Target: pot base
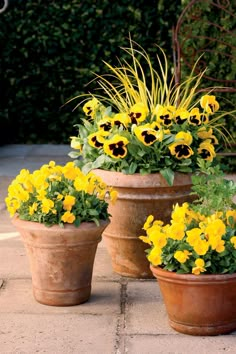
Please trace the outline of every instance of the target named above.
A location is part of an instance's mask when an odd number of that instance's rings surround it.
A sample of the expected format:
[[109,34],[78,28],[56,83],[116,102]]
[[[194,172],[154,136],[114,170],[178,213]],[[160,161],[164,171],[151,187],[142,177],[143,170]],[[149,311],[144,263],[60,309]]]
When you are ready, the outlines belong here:
[[233,332],[236,328],[236,322],[227,324],[228,323],[217,324],[205,326],[194,326],[191,324],[188,325],[176,322],[169,319],[169,323],[172,328],[178,332],[185,334],[197,336],[213,336],[227,334]]
[[139,279],[152,279],[154,278],[149,266],[149,263],[146,258],[145,251],[146,245],[140,240],[136,237],[125,237],[112,235],[109,229],[103,233],[103,237],[107,249],[112,261],[112,268],[114,272],[122,276],[127,277]]
[[36,301],[42,304],[52,306],[72,306],[81,304],[89,300],[91,293],[91,284],[90,286],[76,290],[70,291],[69,290],[65,291],[53,291],[38,289],[33,286],[33,294]]

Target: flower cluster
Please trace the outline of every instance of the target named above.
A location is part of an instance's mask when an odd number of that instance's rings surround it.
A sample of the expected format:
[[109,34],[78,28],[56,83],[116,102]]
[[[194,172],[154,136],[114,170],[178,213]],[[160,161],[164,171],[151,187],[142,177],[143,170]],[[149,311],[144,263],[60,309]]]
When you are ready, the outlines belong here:
[[197,165],[197,157],[212,162],[216,155],[215,146],[219,143],[213,127],[214,115],[219,109],[219,104],[214,95],[203,95],[199,101],[201,109],[195,106],[188,109],[172,105],[163,105],[157,104],[151,112],[146,105],[140,102],[135,104],[127,111],[114,113],[110,107],[104,107],[95,96],[82,107],[89,120],[83,120],[83,125],[78,125],[79,135],[72,138],[71,147],[78,150],[70,156],[75,157],[82,156],[81,167],[83,163],[88,170],[95,168],[109,169],[131,174],[136,172],[143,173],[163,172],[167,171],[193,172]]
[[92,173],[84,174],[73,162],[69,162],[64,166],[56,165],[54,161],[50,161],[49,164],[44,165],[39,169],[30,174],[29,170],[23,169],[20,172],[8,187],[8,195],[5,200],[9,212],[11,216],[18,214],[20,219],[31,221],[39,222],[49,226],[56,224],[62,226],[66,223],[74,224],[75,226],[79,226],[81,222],[94,222],[98,224],[100,220],[106,220],[109,218],[107,198],[115,201],[117,193],[109,187],[98,177]]
[[[170,222],[164,225],[161,220],[154,220],[153,216],[149,215],[143,227],[146,232],[146,236],[140,236],[141,240],[151,246],[147,251],[147,258],[153,266],[159,266],[166,270],[173,271],[180,273],[192,273],[198,275],[204,273],[232,273],[236,272],[236,211],[232,197],[236,192],[236,184],[221,177],[211,175],[195,177],[193,190],[198,191],[198,198],[192,204],[184,203],[180,206],[179,204],[174,205]],[[211,192],[211,196],[205,192],[208,188]],[[219,196],[213,196],[218,190]]]
[[144,226],[147,236],[140,236],[141,240],[147,243],[151,246],[147,258],[153,266],[162,266],[164,269],[181,273],[187,273],[200,274],[204,272],[209,273],[215,273],[228,272],[232,273],[236,271],[236,236],[235,232],[236,222],[236,210],[228,210],[224,213],[215,213],[208,217],[194,212],[187,202],[181,206],[175,205],[171,218],[170,224],[163,225],[161,221],[153,220],[153,216],[149,216]]

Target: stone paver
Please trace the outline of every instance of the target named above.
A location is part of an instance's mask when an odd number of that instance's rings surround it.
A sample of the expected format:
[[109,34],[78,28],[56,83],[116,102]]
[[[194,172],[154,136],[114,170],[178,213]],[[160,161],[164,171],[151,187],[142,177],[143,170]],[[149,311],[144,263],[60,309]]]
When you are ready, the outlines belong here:
[[236,336],[229,336],[207,337],[196,337],[178,334],[171,334],[165,335],[161,334],[140,336],[136,335],[131,336],[127,339],[126,343],[126,347],[127,353],[144,354],[203,354],[207,354],[211,353],[218,354],[224,353],[235,354],[236,350]]
[[[91,297],[88,302],[81,305],[68,307],[60,307],[48,306],[37,303],[33,297],[30,270],[24,247],[19,235],[13,226],[6,210],[4,200],[7,194],[8,185],[21,168],[28,168],[32,170],[52,160],[62,164],[72,160],[67,155],[70,150],[69,146],[61,145],[57,146],[49,145],[8,145],[0,148],[0,354],[30,354],[34,353],[59,354],[183,354],[209,354],[236,353],[236,331],[230,334],[213,337],[197,337],[181,334],[170,328],[164,305],[158,284],[156,280],[142,280],[123,278],[112,271],[111,261],[103,241],[99,243],[94,265]],[[228,176],[235,179],[236,175]]]
[[116,320],[115,316],[104,314],[105,315],[89,314],[83,316],[71,313],[51,315],[45,314],[20,314],[16,313],[4,314],[1,313],[0,350],[2,354],[35,354],[33,353],[59,354],[63,353],[70,354],[108,354],[115,353],[116,341]]

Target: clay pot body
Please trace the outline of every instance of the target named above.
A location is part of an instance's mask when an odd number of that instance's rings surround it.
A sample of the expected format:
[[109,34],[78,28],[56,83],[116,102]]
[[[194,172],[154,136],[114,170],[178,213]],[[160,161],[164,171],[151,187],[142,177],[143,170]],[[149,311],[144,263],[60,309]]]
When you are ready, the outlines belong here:
[[21,235],[27,254],[29,260],[32,279],[33,294],[36,300],[42,304],[60,306],[76,305],[84,302],[89,299],[91,292],[91,283],[94,261],[98,243],[101,241],[101,235],[106,226],[109,224],[109,221],[101,221],[99,227],[94,223],[82,223],[78,228],[70,224],[65,224],[64,229],[57,225],[51,227],[47,227],[40,223],[21,220],[17,217],[12,220],[13,225],[17,228]]
[[148,278],[153,278],[146,255],[145,249],[149,247],[138,238],[145,233],[142,229],[148,215],[152,214],[155,218],[163,220],[165,222],[169,221],[173,203],[181,203],[190,200],[189,194],[191,187],[191,176],[186,174],[180,174],[176,173],[173,187],[169,186],[163,177],[158,173],[146,175],[135,174],[130,176],[119,172],[106,171],[97,169],[92,171],[102,178],[107,185],[114,187],[118,193],[118,198],[115,204],[109,203],[108,211],[111,215],[111,222],[103,234],[103,237],[108,251],[111,257],[113,270],[120,275],[130,277],[143,279]]
[[170,326],[177,331],[185,334],[205,336],[208,335],[216,335],[228,333],[236,330],[236,273],[232,274],[217,274],[207,275],[179,274],[172,272],[166,271],[158,267],[150,267],[153,273],[157,279],[165,304],[169,319]]

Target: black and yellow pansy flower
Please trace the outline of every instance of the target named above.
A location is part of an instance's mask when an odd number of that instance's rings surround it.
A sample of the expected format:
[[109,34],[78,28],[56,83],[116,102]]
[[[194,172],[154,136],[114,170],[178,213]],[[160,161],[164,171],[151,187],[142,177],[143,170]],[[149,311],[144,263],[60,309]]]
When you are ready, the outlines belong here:
[[172,106],[168,106],[164,107],[158,104],[153,113],[157,116],[156,117],[157,122],[166,127],[170,127],[173,123],[174,114],[175,108]]
[[197,135],[200,139],[206,140],[204,139],[209,139],[213,145],[217,145],[218,143],[218,139],[213,134],[213,130],[211,127],[208,131],[206,128],[207,127],[202,127],[198,130]]
[[148,123],[146,126],[150,128],[155,130],[156,131],[160,131],[161,129],[162,133],[162,137],[163,135],[163,130],[161,124],[155,121],[151,123]]
[[158,131],[152,128],[151,125],[147,124],[143,126],[139,126],[135,127],[134,132],[138,139],[139,140],[145,145],[148,146],[152,145],[155,141],[162,141],[163,137],[163,131],[161,130]]
[[207,113],[212,114],[217,111],[219,110],[219,104],[216,100],[215,96],[211,95],[205,95],[201,97],[200,104],[201,106]]
[[212,162],[214,157],[216,156],[215,150],[213,145],[212,144],[210,139],[207,139],[207,140],[201,143],[198,149],[198,153],[202,159]]
[[142,103],[135,103],[130,109],[129,117],[130,117],[132,124],[139,124],[139,123],[144,121],[146,118],[148,114],[148,108]]
[[130,123],[131,123],[131,119],[129,115],[126,113],[118,113],[114,115],[113,120],[113,124],[118,127],[121,127],[122,126],[125,130]]
[[190,132],[180,131],[182,132],[177,133],[175,137],[175,141],[177,142],[178,141],[184,141],[186,144],[191,145],[193,141],[193,138]]
[[112,119],[110,117],[106,117],[102,119],[98,122],[98,126],[99,130],[106,131],[104,132],[109,132],[112,128],[112,123],[113,125]]
[[208,123],[208,116],[205,114],[200,112],[199,109],[200,108],[194,108],[190,111],[189,115],[189,119],[188,117],[189,124],[197,126]]
[[95,114],[96,110],[97,109],[99,105],[99,101],[95,98],[93,98],[93,99],[86,102],[83,107],[83,112],[84,110],[85,115],[91,118],[93,118]]
[[102,133],[101,135],[101,131],[100,131],[93,133],[88,136],[88,141],[89,145],[96,148],[100,148],[103,147],[105,140],[105,138],[106,134]]
[[110,139],[105,141],[104,144],[103,148],[105,153],[110,156],[116,159],[120,158],[124,158],[127,154],[127,150],[126,146],[129,142],[127,138],[123,137],[120,135],[116,134]]
[[174,114],[174,118],[176,123],[180,125],[181,125],[188,120],[189,116],[189,112],[185,109],[184,108],[180,108],[176,110]]
[[179,132],[175,137],[175,142],[170,145],[169,148],[171,155],[173,155],[178,159],[184,159],[188,158],[194,154],[194,153],[191,147],[190,146],[193,140],[192,135],[188,132]]

